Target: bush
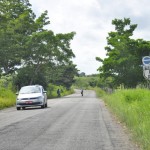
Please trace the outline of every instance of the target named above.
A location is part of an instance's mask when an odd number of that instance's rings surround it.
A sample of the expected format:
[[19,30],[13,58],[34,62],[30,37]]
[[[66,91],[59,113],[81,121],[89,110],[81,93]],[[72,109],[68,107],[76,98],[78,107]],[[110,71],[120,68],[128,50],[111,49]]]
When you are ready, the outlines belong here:
[[6,108],[7,107],[14,106],[16,101],[16,97],[14,93],[11,91],[7,89],[1,88],[0,89],[0,109]]
[[96,88],[90,88],[90,89],[95,91],[97,96],[102,98],[105,94],[106,96],[106,92],[100,88],[98,87],[94,87]]
[[62,97],[63,96],[71,94],[74,92],[73,89],[68,90],[64,87],[62,86],[58,86],[51,84],[49,84],[47,90],[47,94],[48,98],[54,98],[58,97],[57,92],[58,89],[60,89],[60,93]]

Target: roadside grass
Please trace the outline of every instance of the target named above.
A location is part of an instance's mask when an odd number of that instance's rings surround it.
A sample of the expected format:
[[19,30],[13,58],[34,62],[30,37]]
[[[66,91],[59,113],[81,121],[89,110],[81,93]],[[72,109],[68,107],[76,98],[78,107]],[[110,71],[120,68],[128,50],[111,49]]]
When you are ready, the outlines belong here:
[[150,90],[146,89],[125,89],[123,90],[117,90],[113,93],[112,94],[108,94],[98,95],[101,97],[102,95],[102,98],[115,114],[119,117],[120,121],[126,124],[126,125],[132,133],[133,137],[133,139],[139,143],[143,149],[144,150],[150,150]]
[[14,106],[16,101],[16,95],[10,90],[2,88],[0,88],[0,110],[11,106]]

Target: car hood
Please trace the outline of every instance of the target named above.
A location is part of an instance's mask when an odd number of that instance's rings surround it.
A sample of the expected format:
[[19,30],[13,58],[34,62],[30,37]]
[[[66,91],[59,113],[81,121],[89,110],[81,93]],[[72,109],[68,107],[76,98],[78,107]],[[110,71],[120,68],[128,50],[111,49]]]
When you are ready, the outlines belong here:
[[33,98],[42,96],[41,93],[33,93],[31,94],[20,94],[16,97],[19,98]]

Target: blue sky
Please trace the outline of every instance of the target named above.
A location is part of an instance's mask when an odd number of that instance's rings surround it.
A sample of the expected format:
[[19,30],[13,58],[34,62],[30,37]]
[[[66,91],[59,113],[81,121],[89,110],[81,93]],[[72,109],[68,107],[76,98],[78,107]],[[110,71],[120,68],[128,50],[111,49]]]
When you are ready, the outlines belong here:
[[77,33],[71,43],[71,47],[76,57],[73,61],[77,66],[80,72],[84,72],[87,74],[91,74],[98,73],[97,69],[101,64],[95,60],[95,56],[96,57],[106,58],[106,53],[104,48],[107,44],[106,37],[108,36],[108,32],[114,31],[114,27],[111,23],[112,19],[118,18],[116,19],[130,18],[132,24],[138,24],[138,26],[134,33],[134,37],[132,37],[136,39],[141,38],[145,40],[150,40],[150,33],[149,35],[150,27],[150,14],[149,16],[150,8],[150,1],[148,0],[90,0],[29,0],[32,5],[32,8],[35,14],[38,16],[47,9],[49,17],[51,24],[47,27],[55,33],[66,33],[74,31]]

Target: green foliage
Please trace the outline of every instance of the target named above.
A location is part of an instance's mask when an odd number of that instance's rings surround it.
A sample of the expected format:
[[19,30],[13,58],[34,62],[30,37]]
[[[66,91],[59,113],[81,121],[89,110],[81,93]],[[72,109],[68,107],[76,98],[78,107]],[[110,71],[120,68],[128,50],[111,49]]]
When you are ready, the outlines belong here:
[[126,102],[130,103],[135,101],[139,101],[143,100],[144,94],[145,93],[141,92],[140,90],[138,91],[142,93],[140,95],[137,91],[136,93],[135,90],[129,90],[131,91],[125,90],[124,91],[122,94],[123,94],[123,98]]
[[125,18],[123,19],[114,19],[112,22],[113,25],[115,25],[115,31],[108,33],[107,41],[108,45],[105,48],[108,57],[103,60],[101,58],[97,57],[96,59],[102,63],[103,63],[103,66],[99,67],[99,71],[102,78],[103,76],[105,79],[109,77],[113,78],[113,84],[114,86],[118,86],[123,83],[125,87],[135,87],[140,83],[144,81],[141,65],[142,64],[141,60],[143,56],[148,55],[149,55],[150,47],[150,42],[139,39],[135,40],[130,38],[132,35],[137,26],[136,24],[131,24],[131,22],[129,18]]
[[96,87],[98,83],[99,79],[98,76],[92,76],[78,77],[77,76],[74,78],[75,82],[73,85],[75,86],[75,88],[83,89],[87,89],[91,87]]
[[13,84],[13,80],[14,76],[12,74],[11,76],[9,75],[5,76],[2,76],[0,80],[0,88],[4,88],[12,91],[16,91],[16,89]]
[[66,88],[62,86],[58,86],[51,84],[49,84],[47,90],[47,94],[48,98],[54,98],[58,97],[57,92],[58,89],[60,89],[60,93],[62,97],[63,96],[71,94],[74,92],[73,89],[71,89],[67,90]]
[[106,92],[100,88],[98,87],[93,87],[95,88],[90,88],[95,91],[97,96],[101,98],[103,98],[106,94]]
[[17,87],[19,90],[22,86],[33,85],[41,85],[46,89],[48,84],[46,80],[46,78],[44,74],[45,73],[44,70],[40,69],[40,71],[36,72],[36,75],[34,72],[35,68],[34,66],[32,67],[28,67],[30,66],[22,68],[18,71],[17,77],[16,75],[13,80],[14,83]]
[[0,89],[0,109],[6,108],[7,107],[14,106],[16,101],[16,97],[14,93],[11,91],[7,89],[1,88]]
[[47,90],[47,94],[48,98],[52,98],[57,97],[57,89],[60,87],[52,84],[49,84]]
[[6,0],[4,1],[0,0],[0,46],[0,69],[1,71],[0,72],[4,74],[8,74],[13,72],[17,69],[16,66],[19,65],[20,65],[21,61],[22,51],[24,50],[26,38],[30,34],[31,30],[30,25],[35,17],[30,8],[30,4],[29,4],[28,0]]
[[103,96],[103,98],[108,105],[113,111],[120,119],[123,123],[125,123],[130,130],[131,130],[134,135],[135,140],[141,144],[144,150],[149,150],[150,148],[150,144],[149,140],[150,134],[150,111],[150,104],[149,99],[150,91],[146,89],[129,89],[127,90],[118,90],[114,93],[110,95],[107,95]]
[[80,74],[79,72],[79,77],[85,77],[87,75],[83,72],[81,72]]
[[75,88],[83,89],[81,88],[85,89],[89,89],[93,88],[98,87],[104,90],[106,90],[108,88],[112,89],[114,88],[113,85],[113,81],[112,77],[108,77],[107,79],[99,77],[99,75],[95,74],[96,75],[83,76],[85,77],[81,76],[77,77],[77,75],[74,79],[75,81],[73,85]]
[[[73,66],[71,59],[75,56],[70,46],[70,41],[74,39],[75,32],[66,33],[66,34],[59,33],[55,35],[52,31],[44,27],[50,24],[47,11],[44,11],[37,19],[31,8],[31,5],[28,0],[3,0],[5,1],[0,0],[0,60],[0,75],[4,75],[11,74],[15,72],[17,75],[14,82],[16,85],[20,87],[24,85],[31,84],[40,84],[47,88],[49,81],[48,75],[53,73],[52,67],[57,67],[61,65],[65,66],[65,70],[63,74],[69,78],[69,80],[61,84],[67,86],[65,87],[70,87],[72,83],[72,79],[75,74],[75,71],[68,72],[67,69]],[[63,76],[57,80],[64,81]],[[61,71],[57,71],[58,75]]]
[[54,84],[60,86],[60,85],[66,87],[67,89],[71,89],[70,88],[74,82],[74,77],[77,73],[76,65],[74,65],[71,63],[67,64],[69,65],[66,65],[62,64],[64,65],[53,66],[50,68],[49,69],[47,72],[48,73],[47,77],[49,82]]
[[81,89],[87,89],[89,86],[88,79],[85,77],[75,77],[75,81],[74,86]]

